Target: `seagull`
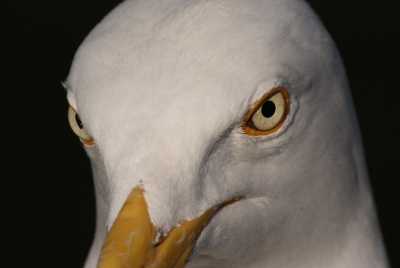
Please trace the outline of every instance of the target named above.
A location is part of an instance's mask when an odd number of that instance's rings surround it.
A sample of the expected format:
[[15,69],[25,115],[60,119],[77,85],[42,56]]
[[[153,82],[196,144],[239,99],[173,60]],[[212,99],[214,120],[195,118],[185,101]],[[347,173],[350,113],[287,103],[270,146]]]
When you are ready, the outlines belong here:
[[95,237],[84,267],[160,267],[213,268],[218,267],[241,268],[282,267],[331,268],[335,267],[370,268],[388,267],[368,178],[357,121],[343,64],[335,45],[319,19],[304,0],[126,0],[105,17],[86,38],[75,55],[70,72],[64,84],[69,104],[68,118],[73,131],[78,135],[91,161],[95,187],[97,215]]

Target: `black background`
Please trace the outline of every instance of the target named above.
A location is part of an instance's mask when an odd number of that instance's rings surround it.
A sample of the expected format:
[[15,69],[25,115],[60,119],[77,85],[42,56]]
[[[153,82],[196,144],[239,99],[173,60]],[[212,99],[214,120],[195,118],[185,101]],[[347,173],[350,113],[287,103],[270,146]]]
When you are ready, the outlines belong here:
[[[119,1],[13,1],[1,0],[0,5],[0,31],[1,101],[1,203],[0,240],[2,245],[0,267],[81,267],[84,261],[93,236],[95,212],[90,165],[80,143],[71,131],[67,122],[67,105],[65,93],[60,84],[67,76],[75,51],[88,33]],[[400,267],[399,240],[399,178],[400,164],[399,125],[400,31],[400,0],[364,1],[322,1],[312,0],[311,4],[337,43],[346,67],[363,136],[367,161],[385,243],[392,267]]]

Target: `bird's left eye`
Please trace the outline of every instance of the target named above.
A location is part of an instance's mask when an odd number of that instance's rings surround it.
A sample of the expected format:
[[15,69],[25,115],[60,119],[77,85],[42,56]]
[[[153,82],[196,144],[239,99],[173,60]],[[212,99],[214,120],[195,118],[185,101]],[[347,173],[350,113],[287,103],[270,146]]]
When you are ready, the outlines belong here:
[[77,112],[70,106],[68,112],[68,117],[69,123],[73,131],[81,140],[84,144],[89,145],[93,145],[93,138],[92,138],[84,127]]
[[280,87],[272,90],[261,98],[258,102],[256,102],[252,109],[249,110],[245,119],[242,127],[245,133],[251,135],[266,135],[274,132],[279,129],[285,120],[288,112],[289,104],[289,97],[287,92],[285,88]]

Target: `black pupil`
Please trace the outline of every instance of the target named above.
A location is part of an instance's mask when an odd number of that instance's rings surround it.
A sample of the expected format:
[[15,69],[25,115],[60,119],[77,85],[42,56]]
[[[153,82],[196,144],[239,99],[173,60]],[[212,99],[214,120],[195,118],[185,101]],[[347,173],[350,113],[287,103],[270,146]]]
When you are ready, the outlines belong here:
[[75,114],[75,118],[78,125],[80,129],[83,129],[83,125],[78,114]]
[[268,101],[264,103],[262,107],[262,111],[261,111],[263,116],[267,118],[269,118],[273,116],[275,112],[276,108],[274,103],[272,101]]

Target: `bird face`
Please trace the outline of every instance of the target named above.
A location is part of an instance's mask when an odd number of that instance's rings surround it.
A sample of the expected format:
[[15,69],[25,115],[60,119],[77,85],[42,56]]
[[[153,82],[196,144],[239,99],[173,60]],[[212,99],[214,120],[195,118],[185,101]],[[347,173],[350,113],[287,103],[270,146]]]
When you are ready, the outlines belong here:
[[[333,199],[345,186],[333,183],[331,179],[351,169],[345,160],[337,174],[332,173],[329,161],[342,154],[339,149],[346,147],[333,133],[342,127],[341,136],[345,142],[357,131],[354,117],[342,66],[331,40],[316,17],[304,2],[288,1],[174,1],[167,3],[152,1],[126,1],[109,14],[90,34],[77,52],[66,84],[70,106],[69,117],[72,128],[81,139],[90,158],[94,175],[98,214],[96,236],[86,265],[91,268],[99,260],[99,267],[120,267],[125,261],[134,267],[180,267],[188,261],[188,267],[255,267],[268,257],[272,261],[280,254],[279,247],[300,236],[293,226],[302,226],[304,233],[317,236],[309,228],[311,222],[321,224],[331,219],[331,215],[315,213],[325,211],[330,198],[316,204],[314,198],[330,194]],[[298,213],[301,206],[311,206],[314,210]],[[328,181],[331,189],[325,189]]]

